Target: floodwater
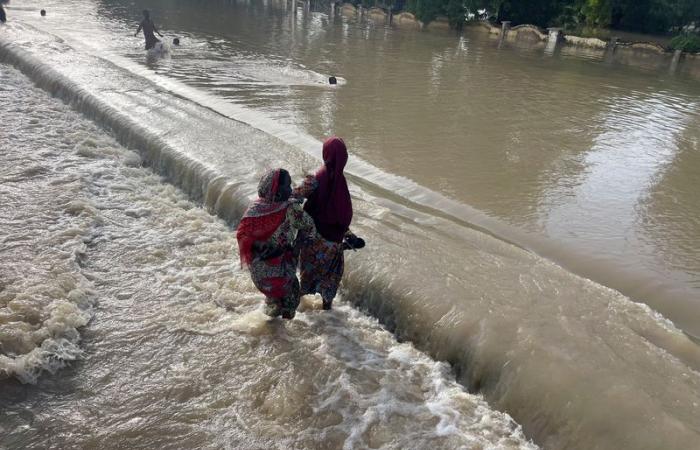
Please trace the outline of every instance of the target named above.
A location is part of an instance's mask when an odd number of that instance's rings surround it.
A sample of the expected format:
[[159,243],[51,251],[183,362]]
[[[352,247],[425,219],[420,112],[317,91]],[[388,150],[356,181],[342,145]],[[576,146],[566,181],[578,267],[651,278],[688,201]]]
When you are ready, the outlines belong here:
[[[700,86],[688,80],[530,48],[503,46],[479,34],[418,33],[346,19],[275,2],[159,1],[72,1],[13,4],[0,36],[3,227],[0,297],[0,371],[11,378],[0,383],[0,429],[9,447],[144,445],[156,447],[307,448],[530,448],[537,444],[546,448],[692,448],[700,438],[700,348],[688,335],[700,336],[699,205],[693,189],[700,167],[698,157]],[[343,135],[351,151],[350,178],[356,213],[353,229],[369,241],[366,250],[349,255],[340,306],[330,314],[318,311],[318,299],[306,298],[297,320],[287,324],[266,322],[259,311],[261,299],[236,263],[232,231],[264,167],[286,166],[296,179],[317,166],[321,137]],[[167,41],[179,36],[182,44],[167,55],[146,55],[133,33],[141,8],[148,6]],[[328,75],[339,77],[339,86],[327,86]]]
[[[493,411],[482,398],[467,393],[456,382],[447,364],[433,361],[407,343],[400,343],[374,320],[343,304],[330,314],[320,313],[318,301],[307,300],[298,319],[287,325],[279,321],[268,322],[259,307],[261,300],[248,276],[233,264],[235,234],[220,220],[193,204],[184,194],[141,166],[139,155],[120,146],[86,119],[35,87],[16,70],[1,64],[3,135],[12,138],[12,145],[3,145],[2,202],[3,251],[0,338],[3,352],[21,356],[12,359],[0,354],[0,368],[26,382],[36,382],[42,371],[55,372],[32,389],[5,381],[0,387],[2,448],[142,447],[163,448],[427,448],[474,448],[534,449],[509,416]],[[55,374],[68,361],[82,357],[84,363]],[[79,344],[78,330],[94,315]]]
[[[339,15],[332,25],[325,14],[299,11],[296,17],[279,5],[267,2],[245,3],[181,1],[148,3],[169,34],[182,37],[183,44],[169,59],[152,63],[153,70],[264,114],[280,123],[291,125],[318,140],[333,133],[344,137],[354,153],[380,169],[408,179],[501,222],[493,226],[475,213],[457,214],[462,220],[483,225],[499,236],[533,250],[573,270],[652,306],[691,334],[700,338],[700,216],[696,179],[700,171],[700,82],[577,58],[547,56],[541,49],[497,49],[497,42],[478,34],[418,33],[344,21]],[[136,20],[138,11],[123,2],[105,0],[97,3],[97,14],[125,25]],[[331,74],[346,82],[337,89],[318,89]],[[128,56],[139,61],[143,52],[135,51]],[[388,183],[388,190],[397,190],[395,183]]]

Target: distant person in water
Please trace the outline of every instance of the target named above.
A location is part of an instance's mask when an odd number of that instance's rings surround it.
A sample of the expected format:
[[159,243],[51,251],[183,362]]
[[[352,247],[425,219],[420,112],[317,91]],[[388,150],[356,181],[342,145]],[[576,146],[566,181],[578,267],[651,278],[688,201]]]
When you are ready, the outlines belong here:
[[237,238],[242,267],[249,269],[253,283],[266,297],[265,313],[272,317],[281,316],[285,319],[292,319],[300,302],[299,282],[296,273],[298,262],[296,249],[301,246],[296,241],[298,236],[315,236],[313,221],[302,209],[301,203],[289,200],[292,192],[290,175],[285,169],[269,170],[261,179],[258,188],[258,199],[252,203],[246,211],[237,229]]
[[307,177],[301,186],[294,190],[294,197],[307,199],[304,209],[312,218],[317,232],[314,236],[306,238],[304,244],[300,249],[299,262],[301,295],[319,293],[323,301],[323,309],[327,310],[331,309],[333,300],[336,295],[344,270],[344,250],[360,248],[364,247],[364,241],[350,232],[349,228],[353,215],[351,198],[343,171],[348,159],[348,153],[343,140],[337,137],[333,137],[326,140],[323,145],[323,166],[313,175]]
[[149,50],[154,47],[156,43],[161,42],[155,36],[154,32],[158,34],[160,37],[164,37],[157,29],[154,23],[150,18],[150,14],[148,10],[143,10],[143,14],[144,18],[140,24],[134,36],[138,35],[138,34],[143,28],[143,32],[145,40],[145,49]]
[[46,12],[43,8],[40,12],[40,14],[43,18],[44,17],[46,16]]
[[4,9],[3,4],[7,3],[6,1],[2,0],[0,0],[0,23],[5,23],[6,21],[6,13]]

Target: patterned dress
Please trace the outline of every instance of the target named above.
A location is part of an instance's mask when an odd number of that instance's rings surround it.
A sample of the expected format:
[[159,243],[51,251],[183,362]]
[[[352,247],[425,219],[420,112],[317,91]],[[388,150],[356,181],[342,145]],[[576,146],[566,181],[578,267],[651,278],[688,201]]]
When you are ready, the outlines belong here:
[[279,170],[266,173],[261,179],[258,191],[259,199],[251,204],[238,227],[237,236],[242,265],[249,269],[253,283],[266,297],[266,313],[272,317],[281,316],[287,319],[293,318],[300,299],[299,282],[296,275],[298,260],[298,235],[309,236],[315,234],[313,221],[298,202],[282,201],[275,201],[279,184]]
[[304,233],[304,236],[314,234],[314,227],[312,219],[304,212],[300,204],[294,203],[287,208],[285,221],[265,243],[274,248],[281,250],[281,255],[265,260],[255,257],[249,267],[253,283],[266,297],[266,314],[273,316],[281,315],[285,318],[293,318],[300,301],[300,287],[296,274],[298,262],[298,252],[297,233]]
[[[339,287],[344,270],[343,244],[327,240],[315,232],[311,234],[304,232],[298,242],[299,252],[300,285],[301,295],[320,293],[325,307],[330,307]],[[294,197],[301,198],[308,198],[318,187],[318,182],[314,176],[308,176],[300,186],[294,190]]]

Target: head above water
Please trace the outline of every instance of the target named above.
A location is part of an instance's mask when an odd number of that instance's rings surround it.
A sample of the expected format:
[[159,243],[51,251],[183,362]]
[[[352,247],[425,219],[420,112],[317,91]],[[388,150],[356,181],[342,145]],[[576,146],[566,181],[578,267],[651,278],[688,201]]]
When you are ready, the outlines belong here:
[[289,199],[292,193],[291,182],[291,175],[284,169],[268,170],[261,178],[258,188],[258,196],[263,199],[269,202],[283,202]]
[[46,12],[43,8],[40,12],[40,14],[42,17],[46,16]]
[[279,202],[286,201],[289,199],[292,193],[292,182],[290,174],[284,169],[280,169],[279,182],[279,187],[275,197],[275,200]]
[[324,164],[331,172],[342,172],[348,160],[348,154],[346,146],[342,139],[334,136],[326,140],[323,145],[322,157],[323,157]]
[[142,12],[145,19],[149,19],[150,18],[150,14],[149,10],[145,9]]
[[335,76],[331,76],[330,78],[329,76],[329,84],[334,85],[338,84],[337,83],[337,78]]
[[173,44],[177,46],[181,45],[180,44],[180,42],[179,38],[174,38],[173,40]]
[[348,153],[344,141],[337,137],[331,137],[323,143],[323,165],[315,174],[318,186],[314,194],[307,201],[304,207],[305,211],[311,215],[317,227],[317,231],[326,239],[334,242],[341,243],[345,234],[348,230],[353,216],[352,202],[347,183],[343,171],[348,159]]

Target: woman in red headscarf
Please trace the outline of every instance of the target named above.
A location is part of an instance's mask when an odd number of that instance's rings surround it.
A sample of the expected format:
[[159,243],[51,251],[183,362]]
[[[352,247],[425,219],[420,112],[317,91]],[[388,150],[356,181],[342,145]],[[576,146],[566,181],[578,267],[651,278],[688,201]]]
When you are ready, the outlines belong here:
[[313,236],[305,239],[300,250],[299,261],[302,295],[317,293],[322,296],[324,309],[331,309],[332,302],[337,292],[344,270],[343,241],[349,234],[349,228],[353,215],[352,203],[346,180],[343,173],[348,157],[347,149],[342,139],[335,136],[326,140],[323,145],[323,166],[312,176],[308,176],[302,185],[294,191],[294,196],[307,198],[304,209],[313,219],[317,233]]
[[237,237],[242,266],[250,270],[252,280],[257,288],[266,296],[266,314],[273,317],[281,316],[286,319],[293,319],[300,300],[299,283],[296,275],[297,263],[297,253],[295,240],[299,231],[303,231],[305,236],[315,235],[313,221],[303,210],[300,203],[288,201],[292,192],[290,175],[285,169],[270,170],[261,178],[258,190],[259,198],[251,204],[245,213],[237,229]]

